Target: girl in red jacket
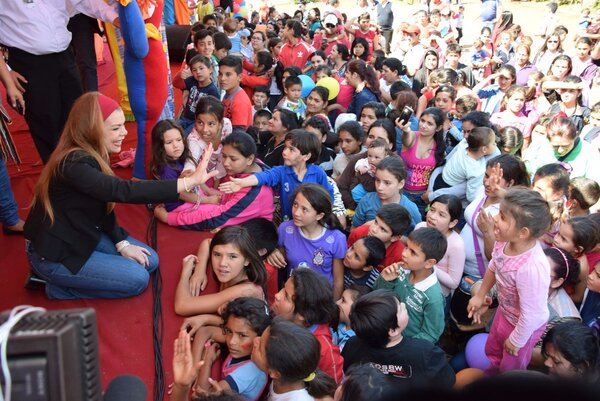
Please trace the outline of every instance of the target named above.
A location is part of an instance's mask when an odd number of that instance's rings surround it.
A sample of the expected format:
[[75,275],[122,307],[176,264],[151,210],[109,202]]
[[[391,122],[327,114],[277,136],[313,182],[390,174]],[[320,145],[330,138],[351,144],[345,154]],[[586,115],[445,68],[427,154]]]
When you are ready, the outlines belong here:
[[276,316],[280,316],[308,329],[317,339],[321,345],[320,354],[319,368],[330,376],[340,385],[343,372],[343,360],[339,348],[333,341],[333,334],[332,325],[338,315],[338,309],[334,302],[331,288],[326,278],[317,272],[309,268],[296,268],[281,290],[275,296],[275,300],[271,306],[272,311]]

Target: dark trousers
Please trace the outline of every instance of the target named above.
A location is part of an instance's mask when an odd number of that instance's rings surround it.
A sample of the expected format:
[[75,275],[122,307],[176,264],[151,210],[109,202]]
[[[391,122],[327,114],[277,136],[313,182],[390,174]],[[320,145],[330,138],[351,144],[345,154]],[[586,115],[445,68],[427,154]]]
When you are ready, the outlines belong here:
[[390,28],[382,28],[381,31],[382,36],[385,38],[385,53],[388,54],[390,53],[391,43],[393,34],[393,30]]
[[12,69],[24,76],[28,83],[24,85],[25,89],[24,97],[26,105],[25,118],[29,127],[36,148],[43,162],[46,163],[56,146],[71,107],[75,100],[83,93],[80,78],[75,63],[72,51],[68,49],[62,52],[45,55],[34,55],[16,48],[9,48],[9,64]]
[[94,38],[94,34],[99,32],[98,23],[96,19],[87,16],[83,14],[77,14],[70,19],[67,27],[72,33],[72,37],[71,46],[74,52],[76,62],[80,75],[84,91],[98,91],[97,65],[96,58]]

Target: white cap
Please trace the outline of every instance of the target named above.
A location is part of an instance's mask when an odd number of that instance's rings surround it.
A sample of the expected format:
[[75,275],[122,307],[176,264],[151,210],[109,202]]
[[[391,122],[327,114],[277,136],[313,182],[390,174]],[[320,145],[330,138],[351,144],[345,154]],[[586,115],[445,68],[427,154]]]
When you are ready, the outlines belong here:
[[356,115],[352,113],[342,113],[340,114],[339,114],[335,122],[335,132],[339,132],[338,131],[341,125],[348,121],[356,121]]
[[336,15],[332,13],[330,13],[324,18],[324,22],[323,20],[324,25],[330,24],[337,25],[339,20],[338,19]]

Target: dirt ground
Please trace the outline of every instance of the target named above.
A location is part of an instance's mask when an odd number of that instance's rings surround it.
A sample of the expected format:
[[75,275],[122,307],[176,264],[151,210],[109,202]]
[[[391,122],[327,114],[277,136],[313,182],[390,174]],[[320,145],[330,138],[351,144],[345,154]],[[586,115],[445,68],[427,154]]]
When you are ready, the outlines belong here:
[[[534,35],[542,22],[547,2],[534,2],[508,1],[504,0],[502,9],[512,11],[514,18],[514,23],[521,25],[523,32],[527,35]],[[479,16],[481,9],[481,0],[461,0],[465,8],[464,37],[460,44],[468,47],[478,35],[481,28],[481,23]],[[583,4],[560,6],[557,13],[561,21],[570,31],[569,37],[573,37],[572,33],[577,29],[577,23],[583,7],[590,7],[594,0],[584,0]],[[412,5],[410,0],[406,1],[392,0],[394,5],[399,12],[394,17],[403,20],[410,21],[413,13],[417,10],[417,0]],[[291,14],[298,7],[288,0],[274,0],[273,3],[279,11]],[[340,11],[350,13],[355,4],[356,0],[340,0]],[[323,10],[323,2],[309,3],[306,7],[317,6]],[[453,2],[452,9],[457,11],[458,5]]]

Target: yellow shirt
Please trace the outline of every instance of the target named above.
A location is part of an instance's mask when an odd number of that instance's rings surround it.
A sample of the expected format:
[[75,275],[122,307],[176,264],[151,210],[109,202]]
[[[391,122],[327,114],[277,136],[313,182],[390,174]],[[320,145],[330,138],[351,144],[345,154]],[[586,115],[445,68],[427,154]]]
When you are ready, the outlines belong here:
[[214,7],[213,5],[210,1],[205,4],[200,3],[197,8],[197,13],[199,21],[202,22],[203,17],[207,15],[212,14],[214,11]]

